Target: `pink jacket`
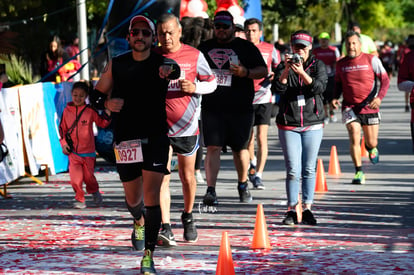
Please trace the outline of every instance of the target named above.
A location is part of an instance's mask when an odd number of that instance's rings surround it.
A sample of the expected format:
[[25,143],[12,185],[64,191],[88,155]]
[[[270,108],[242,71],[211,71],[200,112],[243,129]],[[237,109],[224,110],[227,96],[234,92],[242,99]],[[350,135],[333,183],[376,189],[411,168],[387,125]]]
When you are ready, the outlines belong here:
[[73,102],[69,102],[65,108],[63,112],[59,128],[60,136],[60,142],[62,147],[67,144],[65,136],[75,121],[80,112],[85,108],[86,108],[81,115],[81,116],[73,130],[70,135],[73,141],[74,147],[74,152],[79,154],[94,153],[95,151],[95,143],[93,129],[93,121],[99,127],[103,128],[108,127],[111,121],[109,116],[105,113],[99,115],[97,111],[88,105],[80,106],[75,106]]

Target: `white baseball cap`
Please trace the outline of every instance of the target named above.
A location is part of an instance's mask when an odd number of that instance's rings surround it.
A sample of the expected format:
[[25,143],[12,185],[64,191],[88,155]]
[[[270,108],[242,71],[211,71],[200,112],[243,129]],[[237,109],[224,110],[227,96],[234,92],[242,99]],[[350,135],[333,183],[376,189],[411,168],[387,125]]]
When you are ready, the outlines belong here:
[[155,26],[153,22],[148,18],[142,15],[138,15],[134,17],[130,20],[129,29],[130,32],[132,28],[135,23],[139,22],[143,22],[147,23],[153,34],[155,34]]

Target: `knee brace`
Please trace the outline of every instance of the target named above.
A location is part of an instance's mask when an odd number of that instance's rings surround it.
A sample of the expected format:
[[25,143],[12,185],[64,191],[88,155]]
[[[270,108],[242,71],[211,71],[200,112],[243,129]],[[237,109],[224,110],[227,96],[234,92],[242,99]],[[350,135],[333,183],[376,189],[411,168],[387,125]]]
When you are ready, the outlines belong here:
[[134,218],[135,220],[139,220],[142,216],[145,216],[144,205],[143,201],[141,199],[141,201],[137,206],[133,207],[129,206],[126,200],[125,201],[126,205],[128,210]]

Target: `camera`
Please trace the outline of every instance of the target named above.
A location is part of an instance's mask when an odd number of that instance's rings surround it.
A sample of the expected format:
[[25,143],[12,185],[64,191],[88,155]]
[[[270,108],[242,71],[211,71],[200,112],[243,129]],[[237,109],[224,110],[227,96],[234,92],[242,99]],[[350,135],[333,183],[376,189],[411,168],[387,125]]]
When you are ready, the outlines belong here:
[[289,56],[289,61],[288,61],[289,63],[294,64],[300,63],[302,62],[302,58],[299,54],[295,53],[295,54]]

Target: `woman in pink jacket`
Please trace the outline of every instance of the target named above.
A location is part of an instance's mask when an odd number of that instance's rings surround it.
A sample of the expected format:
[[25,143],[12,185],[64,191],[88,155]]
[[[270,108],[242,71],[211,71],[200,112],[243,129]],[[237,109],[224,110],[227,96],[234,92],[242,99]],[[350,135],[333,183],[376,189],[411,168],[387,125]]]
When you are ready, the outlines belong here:
[[86,190],[88,194],[92,194],[94,202],[99,206],[102,202],[102,197],[99,191],[99,185],[94,175],[94,171],[96,160],[95,144],[93,130],[94,121],[98,127],[105,128],[110,124],[110,112],[107,110],[100,115],[95,109],[85,103],[85,101],[88,95],[89,87],[85,82],[77,82],[73,84],[72,93],[72,102],[68,103],[63,112],[59,129],[61,138],[60,141],[64,154],[69,155],[69,172],[72,186],[75,192],[75,199],[74,208],[82,209],[86,207],[84,193],[82,185],[84,181],[86,185]]

